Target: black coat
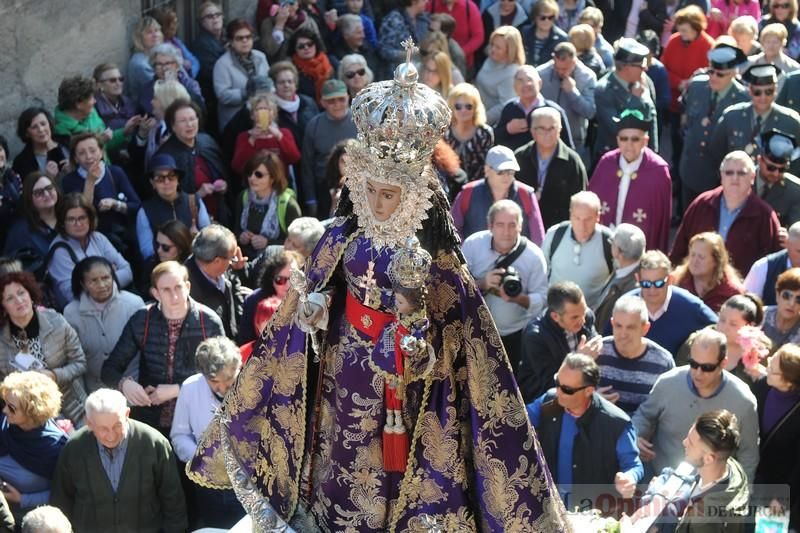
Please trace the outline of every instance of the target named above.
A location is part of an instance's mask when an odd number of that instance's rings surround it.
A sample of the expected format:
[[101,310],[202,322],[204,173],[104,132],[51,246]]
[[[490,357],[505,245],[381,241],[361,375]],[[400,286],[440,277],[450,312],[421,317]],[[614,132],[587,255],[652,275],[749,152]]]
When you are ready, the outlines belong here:
[[204,133],[198,133],[194,147],[190,147],[179,140],[176,135],[171,135],[158,150],[156,154],[168,154],[174,158],[177,166],[184,174],[180,182],[181,190],[188,193],[196,192],[195,167],[195,159],[198,154],[208,163],[212,180],[222,179],[227,181],[228,170],[219,147],[212,137]]
[[190,294],[193,299],[207,306],[217,314],[221,320],[225,331],[225,335],[232,339],[236,339],[238,335],[238,325],[242,318],[243,306],[242,285],[240,279],[229,271],[224,274],[225,286],[225,291],[221,292],[202,272],[194,257],[190,256],[185,263],[189,273],[189,280],[191,284]]
[[587,183],[587,171],[579,155],[560,140],[547,168],[544,187],[538,181],[538,158],[536,152],[535,141],[531,141],[515,151],[516,158],[521,170],[516,174],[516,178],[522,182],[533,187],[540,194],[539,205],[544,226],[547,228],[569,219],[569,206],[571,195],[586,189]]
[[[520,365],[517,372],[518,384],[525,403],[530,403],[554,386],[554,376],[557,372],[565,357],[570,351],[564,331],[550,316],[550,311],[546,308],[541,315],[529,323],[524,330],[521,343],[522,347]],[[588,339],[595,337],[597,333],[594,327],[594,315],[591,310],[587,309],[585,317],[585,324],[578,334],[578,339],[583,335]]]

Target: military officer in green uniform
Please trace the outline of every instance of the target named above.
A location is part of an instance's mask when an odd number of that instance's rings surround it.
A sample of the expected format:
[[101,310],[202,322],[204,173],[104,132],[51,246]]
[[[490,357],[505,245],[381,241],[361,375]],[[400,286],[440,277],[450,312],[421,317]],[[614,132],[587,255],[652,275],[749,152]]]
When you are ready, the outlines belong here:
[[794,136],[775,129],[771,129],[762,134],[759,140],[760,155],[758,155],[755,185],[756,193],[773,208],[777,215],[783,228],[787,228],[796,222],[800,221],[800,179],[787,171],[791,161],[796,160],[800,154],[797,145],[797,140]]
[[[790,108],[796,112],[800,113],[800,70],[785,75],[783,86],[776,100],[777,104]],[[791,172],[796,176],[800,176],[800,158],[791,161]]]
[[755,159],[758,154],[758,139],[763,132],[773,129],[777,129],[790,135],[796,139],[800,138],[800,115],[795,111],[775,103],[777,88],[777,77],[780,71],[778,67],[772,64],[764,65],[759,64],[750,67],[743,73],[743,79],[748,86],[751,101],[732,105],[722,115],[712,135],[709,151],[717,169],[725,155],[736,150],[743,150]]
[[734,104],[749,102],[749,96],[746,88],[736,80],[737,67],[747,61],[747,57],[741,49],[726,44],[719,44],[708,53],[709,67],[706,72],[696,75],[690,80],[683,98],[684,113],[680,121],[685,130],[684,145],[680,160],[681,192],[681,205],[687,207],[700,193],[713,189],[719,185],[718,165],[709,154],[707,148],[718,121],[728,107]]
[[614,57],[615,68],[597,82],[595,93],[597,134],[592,153],[592,159],[594,163],[606,152],[617,147],[616,135],[617,127],[612,119],[626,109],[639,109],[646,119],[651,121],[649,136],[649,147],[658,153],[657,121],[655,103],[655,87],[645,72],[646,62],[650,49],[631,38],[622,38],[618,42]]

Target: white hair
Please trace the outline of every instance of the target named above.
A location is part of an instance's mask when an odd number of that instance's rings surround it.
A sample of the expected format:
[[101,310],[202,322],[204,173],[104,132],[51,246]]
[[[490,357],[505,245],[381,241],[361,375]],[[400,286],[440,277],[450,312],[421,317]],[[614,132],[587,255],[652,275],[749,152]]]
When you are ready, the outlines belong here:
[[127,410],[127,402],[123,394],[119,391],[107,388],[101,388],[89,395],[85,403],[85,409],[87,418],[91,418],[94,414],[125,414]]
[[641,297],[634,295],[624,295],[617,300],[613,308],[612,316],[618,313],[637,314],[640,316],[641,322],[643,324],[647,323],[649,319],[649,314],[645,302]]
[[537,107],[532,113],[531,116],[531,125],[535,124],[539,119],[544,118],[550,118],[560,129],[561,125],[561,114],[554,108],[547,106]]
[[162,55],[172,57],[177,62],[179,67],[181,67],[182,61],[182,55],[180,50],[175,46],[169,43],[162,43],[155,46],[149,51],[149,61],[152,66],[155,62],[158,55]]
[[59,508],[47,505],[36,508],[28,512],[21,521],[21,529],[22,533],[72,533],[73,531],[70,521]]

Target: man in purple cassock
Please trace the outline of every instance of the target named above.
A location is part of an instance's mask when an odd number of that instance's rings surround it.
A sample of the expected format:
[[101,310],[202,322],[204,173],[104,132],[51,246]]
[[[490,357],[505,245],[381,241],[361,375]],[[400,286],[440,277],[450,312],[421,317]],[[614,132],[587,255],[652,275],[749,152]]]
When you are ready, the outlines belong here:
[[630,223],[642,229],[649,249],[668,250],[668,244],[672,206],[671,179],[667,162],[647,146],[650,123],[639,110],[628,109],[613,119],[617,126],[617,148],[606,153],[599,161],[589,183],[589,190],[596,193],[601,201],[601,223],[612,228],[622,223]]

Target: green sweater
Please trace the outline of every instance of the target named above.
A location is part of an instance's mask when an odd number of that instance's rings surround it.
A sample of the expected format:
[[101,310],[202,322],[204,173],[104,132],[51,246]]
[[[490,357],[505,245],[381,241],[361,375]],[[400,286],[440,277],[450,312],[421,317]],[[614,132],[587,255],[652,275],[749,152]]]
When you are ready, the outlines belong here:
[[111,484],[100,460],[98,442],[87,426],[76,432],[61,451],[51,490],[51,504],[61,509],[70,520],[75,531],[83,533],[184,533],[188,527],[184,496],[173,451],[167,439],[154,429],[140,422],[129,420],[128,445],[117,492],[113,492]]
[[[83,120],[79,121],[62,110],[57,106],[54,111],[54,119],[55,123],[54,134],[57,136],[70,137],[77,134],[87,132],[91,132],[99,134],[106,130],[107,126],[94,108],[88,116]],[[107,152],[114,152],[126,146],[128,141],[123,128],[114,129],[112,138],[106,143],[105,147]],[[69,144],[68,138],[65,144]]]

